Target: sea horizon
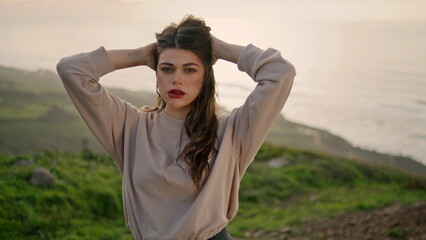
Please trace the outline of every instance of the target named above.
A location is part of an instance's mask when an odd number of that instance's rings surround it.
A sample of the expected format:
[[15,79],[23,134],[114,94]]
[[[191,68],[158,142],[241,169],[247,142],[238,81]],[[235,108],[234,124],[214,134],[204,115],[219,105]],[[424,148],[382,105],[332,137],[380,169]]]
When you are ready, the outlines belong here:
[[[296,67],[297,75],[289,98],[282,112],[286,119],[327,131],[346,140],[354,146],[379,152],[410,157],[426,165],[426,66],[426,18],[419,14],[413,6],[400,1],[397,8],[406,11],[406,16],[397,11],[383,11],[382,15],[355,15],[350,7],[341,5],[341,15],[319,15],[303,16],[302,4],[282,2],[273,9],[285,9],[287,15],[271,10],[270,14],[253,18],[251,14],[256,10],[254,3],[250,3],[236,16],[226,11],[218,15],[209,13],[207,5],[199,5],[194,14],[205,18],[214,35],[227,41],[244,45],[251,43],[261,48],[273,47],[281,51],[282,55]],[[69,14],[63,13],[54,3],[46,1],[46,5],[3,4],[0,28],[2,35],[0,50],[0,65],[26,70],[44,69],[55,72],[56,63],[63,57],[81,52],[90,51],[102,46],[108,49],[138,47],[153,41],[155,33],[171,22],[178,21],[186,13],[185,9],[174,5],[176,12],[153,16],[150,12],[160,8],[161,4],[152,2],[136,1],[129,2],[111,1],[103,9],[110,17],[109,21],[91,16],[90,11],[69,5]],[[221,61],[214,66],[218,87],[219,103],[228,109],[240,106],[255,85],[246,74],[239,72],[235,65]],[[103,78],[102,83],[106,85],[136,91],[155,91],[155,74],[145,66],[117,71]],[[114,15],[117,5],[130,12],[128,16]],[[377,9],[385,9],[384,1],[373,1]],[[79,19],[72,19],[73,13],[81,15]],[[39,14],[31,18],[32,13]]]

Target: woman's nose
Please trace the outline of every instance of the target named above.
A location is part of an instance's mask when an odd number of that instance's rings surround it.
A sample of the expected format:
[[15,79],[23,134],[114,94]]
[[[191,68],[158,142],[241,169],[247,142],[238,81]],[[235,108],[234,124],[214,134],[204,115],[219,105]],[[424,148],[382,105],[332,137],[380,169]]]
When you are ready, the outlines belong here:
[[172,79],[172,83],[173,85],[177,85],[182,84],[182,76],[183,78],[182,74],[183,75],[180,71],[176,71]]

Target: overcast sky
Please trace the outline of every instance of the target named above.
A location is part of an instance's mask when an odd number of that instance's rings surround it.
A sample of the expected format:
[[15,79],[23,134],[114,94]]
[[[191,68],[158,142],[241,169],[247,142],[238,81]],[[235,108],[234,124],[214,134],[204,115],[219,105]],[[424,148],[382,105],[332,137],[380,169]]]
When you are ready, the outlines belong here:
[[[68,0],[0,0],[0,52],[9,56],[14,55],[15,49],[28,52],[37,56],[49,57],[45,50],[59,55],[50,56],[54,58],[81,50],[89,50],[100,45],[104,45],[111,48],[136,47],[143,43],[153,41],[154,33],[159,31],[171,22],[179,21],[185,14],[190,13],[205,19],[215,35],[229,41],[237,41],[242,44],[253,42],[262,47],[284,43],[290,34],[294,33],[296,28],[301,29],[299,23],[303,23],[327,21],[381,21],[385,20],[400,21],[426,21],[426,0],[269,0],[245,0],[241,1],[229,0],[217,0],[213,1],[201,0]],[[4,63],[4,58],[0,63]]]

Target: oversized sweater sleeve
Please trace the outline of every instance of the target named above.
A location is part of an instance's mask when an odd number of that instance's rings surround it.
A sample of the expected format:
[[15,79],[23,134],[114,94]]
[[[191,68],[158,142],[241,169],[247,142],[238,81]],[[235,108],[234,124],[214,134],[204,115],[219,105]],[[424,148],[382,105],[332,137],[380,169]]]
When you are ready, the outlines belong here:
[[248,97],[243,105],[232,112],[230,116],[234,115],[234,135],[234,154],[238,155],[240,172],[243,173],[253,160],[255,155],[266,137],[276,118],[281,111],[289,95],[296,72],[292,64],[283,58],[279,51],[270,48],[264,51],[252,45],[248,45],[241,54],[238,61],[238,69],[245,72],[258,84]]
[[91,52],[78,54],[64,58],[57,64],[57,70],[66,90],[75,106],[94,135],[108,153],[113,158],[121,173],[123,168],[124,129],[129,120],[137,118],[137,109],[129,104],[110,93],[99,84],[99,79],[104,75],[115,70],[113,64],[104,48],[101,47]]

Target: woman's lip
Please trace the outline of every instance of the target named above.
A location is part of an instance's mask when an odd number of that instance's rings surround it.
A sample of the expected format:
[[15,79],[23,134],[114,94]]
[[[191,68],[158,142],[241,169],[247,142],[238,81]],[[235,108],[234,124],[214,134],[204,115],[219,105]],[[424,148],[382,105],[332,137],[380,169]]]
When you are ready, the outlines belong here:
[[173,89],[169,91],[168,92],[168,96],[172,98],[180,98],[184,96],[185,94],[184,92],[178,89]]

